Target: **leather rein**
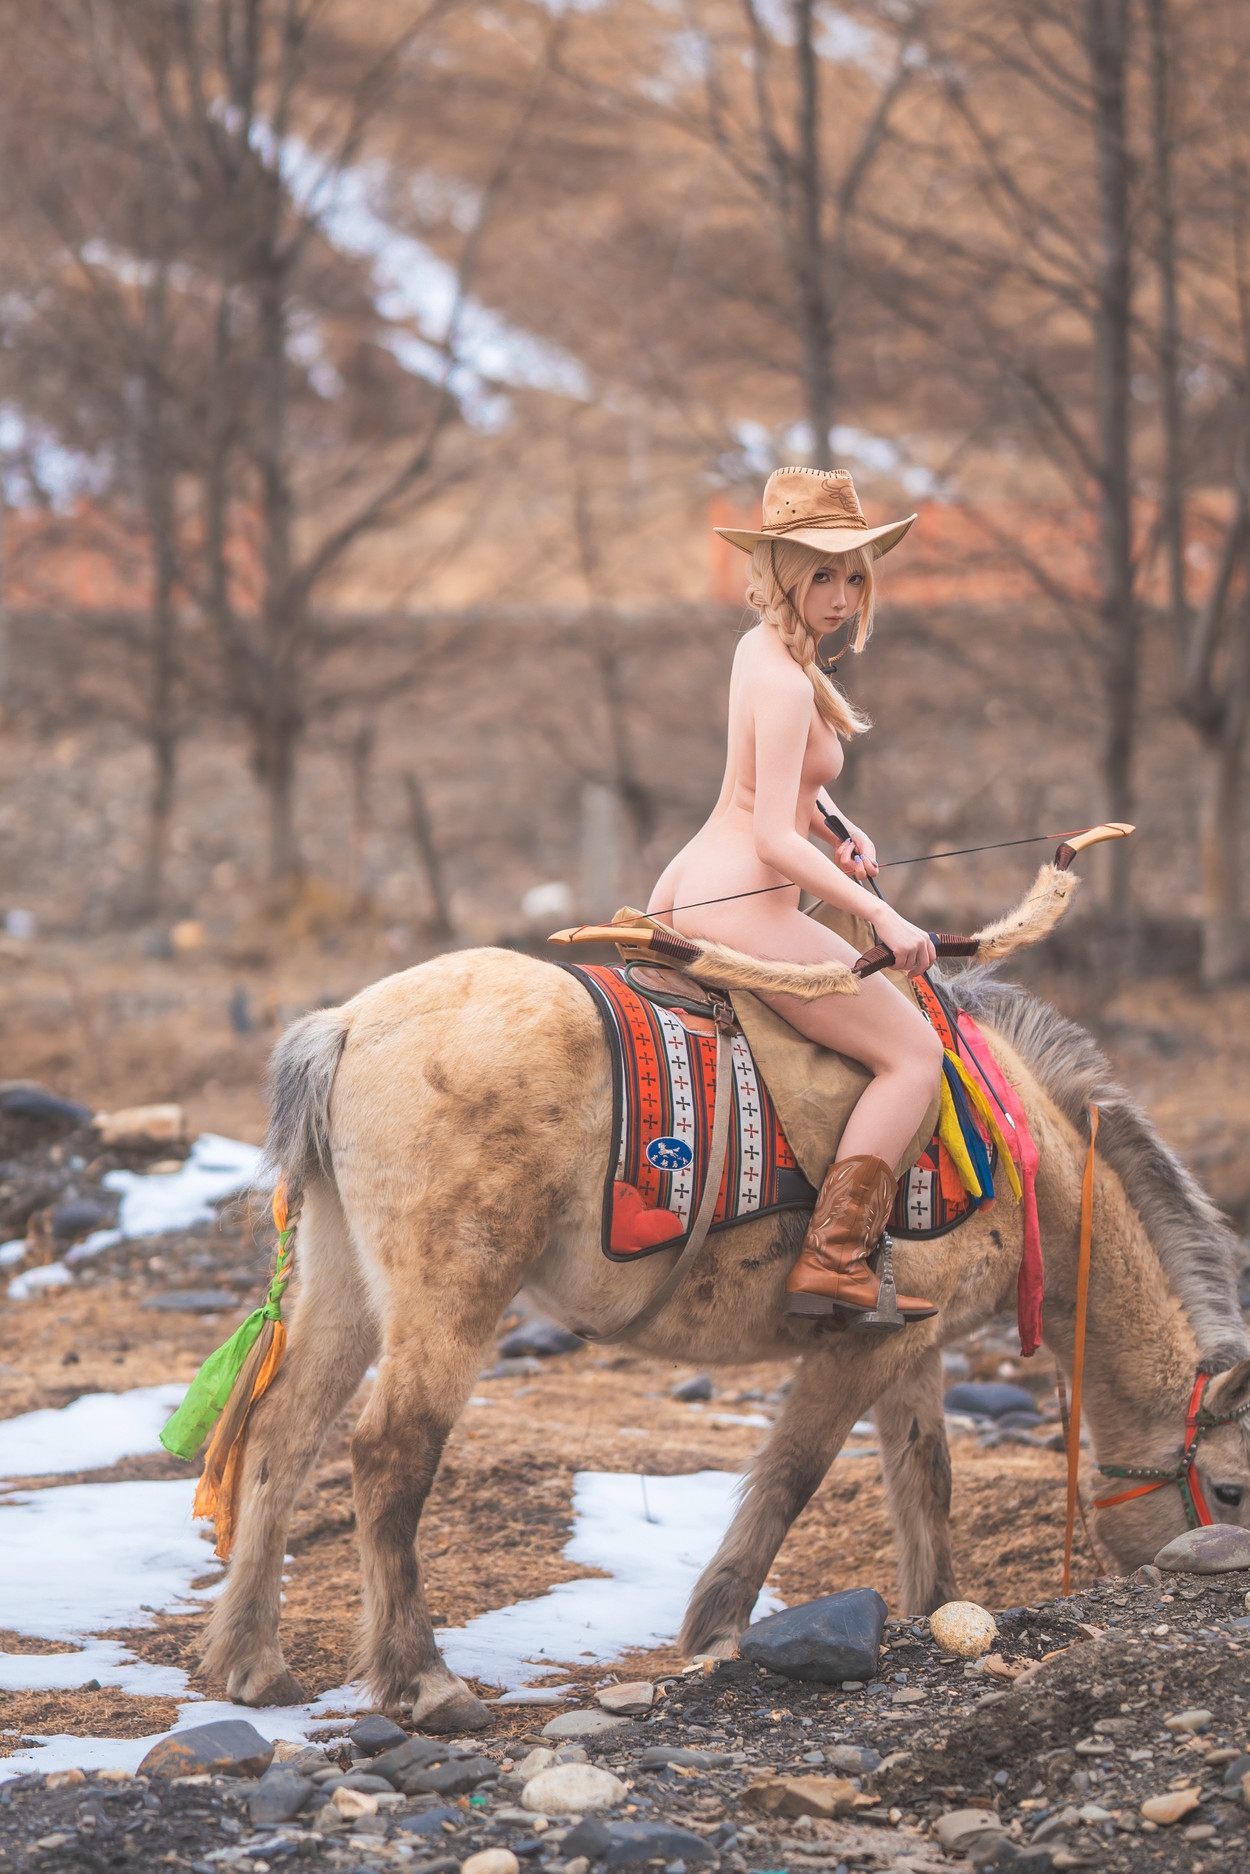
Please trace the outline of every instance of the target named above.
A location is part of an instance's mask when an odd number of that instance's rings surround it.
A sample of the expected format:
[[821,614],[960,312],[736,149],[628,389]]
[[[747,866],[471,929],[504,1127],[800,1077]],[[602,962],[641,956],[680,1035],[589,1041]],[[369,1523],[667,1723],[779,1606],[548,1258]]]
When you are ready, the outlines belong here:
[[1250,1402],[1231,1413],[1218,1415],[1210,1411],[1203,1402],[1212,1376],[1200,1372],[1196,1377],[1187,1412],[1185,1443],[1178,1465],[1172,1469],[1103,1465],[1096,1466],[1100,1474],[1115,1479],[1150,1479],[1115,1495],[1094,1500],[1094,1508],[1105,1509],[1149,1493],[1171,1483],[1179,1486],[1189,1529],[1212,1526],[1214,1520],[1205,1499],[1196,1467],[1198,1448],[1205,1433],[1236,1420],[1250,1410]]

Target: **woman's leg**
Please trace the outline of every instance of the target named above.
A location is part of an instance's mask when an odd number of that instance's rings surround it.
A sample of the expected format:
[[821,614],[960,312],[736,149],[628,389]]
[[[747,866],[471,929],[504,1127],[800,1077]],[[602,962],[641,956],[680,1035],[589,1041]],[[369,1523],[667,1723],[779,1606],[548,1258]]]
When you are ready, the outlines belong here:
[[[832,995],[809,1003],[787,994],[760,997],[796,1029],[819,1043],[862,1062],[874,1076],[851,1114],[839,1145],[837,1161],[868,1155],[881,1159],[894,1171],[920,1126],[940,1081],[943,1053],[940,1038],[912,1003],[882,976],[863,981],[857,995]],[[739,907],[726,907],[713,928],[704,925],[689,934],[716,939],[760,958],[798,962],[854,961],[856,953],[840,937],[796,911],[769,909],[748,903]]]

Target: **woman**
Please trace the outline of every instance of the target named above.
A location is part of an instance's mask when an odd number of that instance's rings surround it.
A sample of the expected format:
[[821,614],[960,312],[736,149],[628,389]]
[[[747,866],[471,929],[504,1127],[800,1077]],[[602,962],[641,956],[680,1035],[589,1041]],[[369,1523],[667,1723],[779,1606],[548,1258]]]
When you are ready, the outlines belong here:
[[[737,646],[730,686],[727,765],[719,799],[708,821],[665,869],[648,909],[686,934],[720,941],[764,959],[805,962],[855,959],[849,944],[799,911],[800,888],[834,907],[871,921],[904,972],[919,974],[936,960],[928,935],[870,894],[861,881],[878,871],[872,839],[841,815],[852,837],[840,843],[829,834],[817,803],[819,790],[842,771],[842,741],[870,726],[820,667],[816,646],[829,633],[844,632],[844,648],[861,651],[873,621],[873,562],[899,542],[916,517],[869,530],[847,471],[777,470],[766,484],[760,530],[715,530],[752,557],[749,597],[760,618]],[[883,977],[863,981],[857,994],[804,1002],[783,993],[765,998],[791,1025],[813,1040],[862,1062],[874,1076],[854,1109],[819,1194],[799,1258],[788,1280],[788,1313],[865,1315],[876,1308],[880,1283],[868,1262],[888,1219],[897,1187],[896,1170],[930,1106],[942,1068],[942,1043],[916,1007]],[[927,1300],[899,1296],[899,1310],[910,1320],[937,1313]],[[812,848],[809,834],[831,849],[832,858]]]

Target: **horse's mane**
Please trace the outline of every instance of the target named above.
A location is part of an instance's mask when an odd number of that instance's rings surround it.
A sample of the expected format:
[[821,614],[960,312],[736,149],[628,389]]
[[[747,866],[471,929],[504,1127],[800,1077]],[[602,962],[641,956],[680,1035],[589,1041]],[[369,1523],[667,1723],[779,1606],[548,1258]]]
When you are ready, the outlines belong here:
[[1150,1238],[1169,1283],[1191,1322],[1205,1368],[1222,1369],[1250,1353],[1238,1295],[1239,1243],[1225,1218],[1113,1075],[1111,1065],[1087,1031],[1017,985],[997,980],[990,969],[975,967],[947,978],[943,986],[957,1004],[998,1033],[1026,1062],[1055,1103],[1083,1137],[1089,1139],[1089,1104],[1099,1106],[1098,1150],[1119,1177]]

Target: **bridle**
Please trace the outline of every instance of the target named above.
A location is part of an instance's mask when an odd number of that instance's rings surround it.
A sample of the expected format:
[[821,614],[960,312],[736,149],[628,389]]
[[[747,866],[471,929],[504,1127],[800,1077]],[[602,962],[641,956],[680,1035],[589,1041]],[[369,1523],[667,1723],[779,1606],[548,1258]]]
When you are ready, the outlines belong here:
[[1094,1508],[1105,1509],[1144,1495],[1171,1483],[1179,1486],[1189,1529],[1211,1526],[1214,1522],[1205,1499],[1196,1467],[1198,1447],[1205,1433],[1242,1417],[1250,1408],[1250,1401],[1233,1412],[1221,1416],[1211,1412],[1203,1403],[1212,1376],[1200,1372],[1196,1378],[1186,1418],[1186,1442],[1178,1465],[1172,1469],[1103,1465],[1097,1466],[1099,1473],[1110,1478],[1149,1480],[1116,1495],[1094,1500]]

